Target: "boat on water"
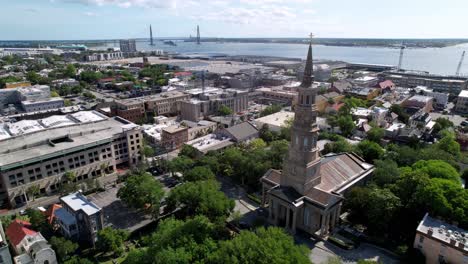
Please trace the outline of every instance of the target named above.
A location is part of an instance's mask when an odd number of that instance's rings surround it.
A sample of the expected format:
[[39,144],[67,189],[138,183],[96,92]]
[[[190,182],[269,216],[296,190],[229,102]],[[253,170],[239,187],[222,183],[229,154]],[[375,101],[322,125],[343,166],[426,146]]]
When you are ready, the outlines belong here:
[[173,46],[177,46],[177,44],[173,41],[169,41],[171,40],[167,41],[162,42],[166,45]]

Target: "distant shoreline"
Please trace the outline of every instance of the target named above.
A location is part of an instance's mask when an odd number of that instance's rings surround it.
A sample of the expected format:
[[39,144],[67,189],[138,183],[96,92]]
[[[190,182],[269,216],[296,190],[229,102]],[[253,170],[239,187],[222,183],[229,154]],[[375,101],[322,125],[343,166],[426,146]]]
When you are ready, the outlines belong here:
[[[314,40],[314,44],[319,45],[342,47],[370,47],[393,48],[400,48],[402,44],[408,48],[443,48],[468,43],[468,39],[349,39],[327,38],[318,38]],[[64,44],[83,44],[91,47],[101,46],[110,43],[118,43],[119,39],[111,39],[107,40],[60,40],[40,41],[36,40],[24,41],[0,41],[0,48],[14,48],[23,47],[34,48],[40,46],[49,46],[53,47]],[[307,44],[309,39],[287,38],[202,38],[201,42],[219,43],[221,44],[225,43],[262,44]],[[195,42],[196,38],[155,38],[156,41],[171,40],[185,42]],[[149,42],[149,39],[137,38],[136,42]]]

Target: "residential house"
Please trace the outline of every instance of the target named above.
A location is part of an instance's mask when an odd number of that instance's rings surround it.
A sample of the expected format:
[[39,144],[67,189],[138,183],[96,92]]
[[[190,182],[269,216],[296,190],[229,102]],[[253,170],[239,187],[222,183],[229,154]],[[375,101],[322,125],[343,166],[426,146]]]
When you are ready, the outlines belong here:
[[56,254],[39,231],[37,232],[31,229],[31,224],[26,221],[16,219],[7,227],[6,233],[13,249],[17,255],[14,259],[15,264],[34,264],[38,263],[51,264],[57,264]]
[[217,133],[226,137],[230,137],[234,142],[238,143],[243,142],[247,142],[259,137],[259,133],[257,128],[252,124],[249,122],[244,122],[239,124],[232,126],[228,128],[223,128],[217,131]]

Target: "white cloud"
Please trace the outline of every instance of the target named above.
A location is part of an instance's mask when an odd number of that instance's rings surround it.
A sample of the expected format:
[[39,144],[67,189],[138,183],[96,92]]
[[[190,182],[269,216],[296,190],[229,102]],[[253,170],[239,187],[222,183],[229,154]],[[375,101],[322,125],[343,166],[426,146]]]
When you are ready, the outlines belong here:
[[93,12],[84,12],[85,17],[86,16],[93,17],[95,17],[99,15]]
[[177,0],[61,0],[65,2],[75,3],[79,3],[87,5],[95,5],[99,6],[112,5],[118,6],[124,8],[136,7],[149,8],[175,8]]

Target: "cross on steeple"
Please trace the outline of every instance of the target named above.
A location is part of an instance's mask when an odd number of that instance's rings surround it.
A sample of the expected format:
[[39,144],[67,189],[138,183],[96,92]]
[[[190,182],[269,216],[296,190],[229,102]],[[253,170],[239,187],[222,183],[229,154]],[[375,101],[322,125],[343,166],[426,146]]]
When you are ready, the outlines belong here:
[[303,81],[301,85],[303,87],[311,87],[313,82],[314,82],[313,72],[313,68],[312,49],[312,45],[313,37],[314,37],[313,33],[310,33],[309,38],[310,36],[310,40],[309,47],[304,72]]
[[313,41],[313,37],[316,36],[312,33],[309,34],[310,39],[310,43],[314,42]]

